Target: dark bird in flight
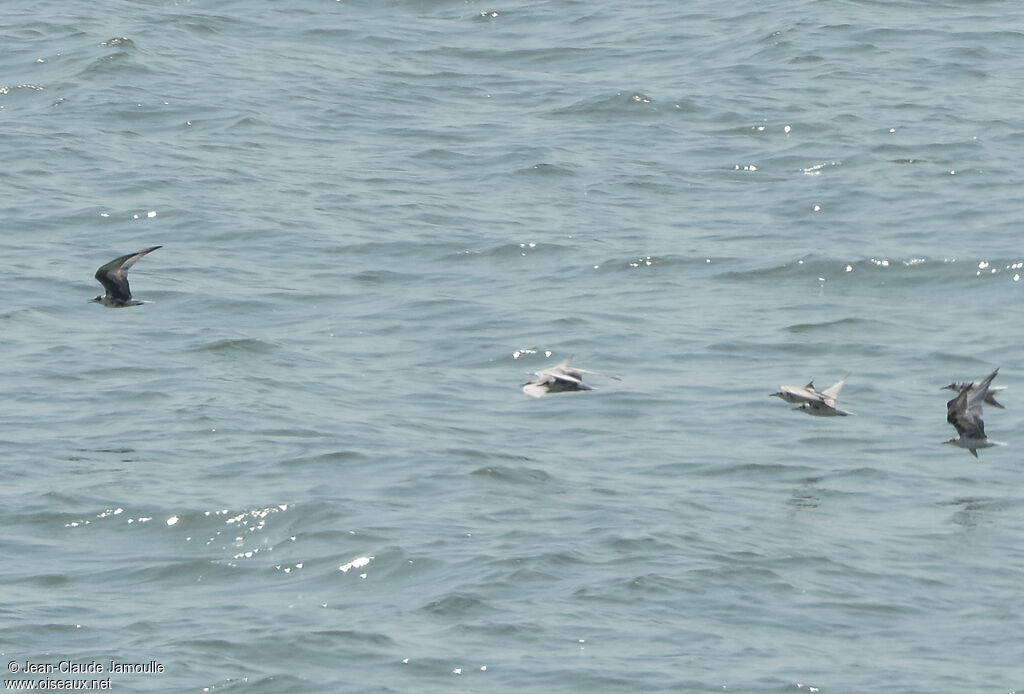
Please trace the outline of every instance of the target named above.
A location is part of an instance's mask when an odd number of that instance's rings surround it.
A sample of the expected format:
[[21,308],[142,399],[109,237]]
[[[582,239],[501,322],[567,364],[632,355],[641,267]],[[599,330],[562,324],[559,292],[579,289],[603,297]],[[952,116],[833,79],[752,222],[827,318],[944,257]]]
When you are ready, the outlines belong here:
[[119,257],[100,267],[95,273],[95,277],[103,286],[106,294],[95,297],[92,301],[107,307],[120,307],[140,305],[146,302],[133,300],[127,277],[128,271],[141,257],[163,246],[155,246],[137,252]]
[[945,442],[970,451],[973,456],[977,458],[977,449],[1006,444],[990,440],[985,433],[982,417],[982,406],[989,394],[989,386],[998,372],[998,368],[981,382],[965,384],[956,397],[947,402],[947,421],[957,430],[957,436]]

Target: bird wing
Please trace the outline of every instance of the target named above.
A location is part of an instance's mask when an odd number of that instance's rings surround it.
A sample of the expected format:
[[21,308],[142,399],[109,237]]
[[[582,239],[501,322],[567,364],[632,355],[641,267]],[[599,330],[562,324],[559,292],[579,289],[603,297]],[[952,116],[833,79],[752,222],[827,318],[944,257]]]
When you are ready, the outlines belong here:
[[130,287],[127,278],[127,272],[141,257],[162,246],[155,246],[135,253],[125,255],[117,258],[100,267],[96,272],[95,277],[101,284],[109,297],[125,301],[131,298]]
[[567,368],[563,368],[563,372],[581,378],[583,374],[592,374],[615,380],[622,381],[620,377],[602,372],[574,367],[569,367]]
[[988,394],[989,385],[998,372],[998,368],[980,383],[971,385],[962,389],[956,397],[947,403],[947,421],[952,424],[962,438],[975,438],[986,439],[982,417],[982,405]]
[[538,398],[547,394],[548,390],[545,386],[545,383],[530,382],[521,387],[524,393],[531,397]]
[[954,426],[960,438],[985,438],[983,421],[980,416],[981,412],[980,407],[970,408],[969,401],[971,390],[966,388],[954,398],[947,403],[947,422]]
[[[523,387],[524,392],[535,397],[540,397],[534,392],[541,391],[541,395],[549,393],[577,390],[594,390],[591,386],[583,381],[583,374],[593,374],[604,375],[593,371],[571,367],[570,364],[572,356],[557,364],[535,372],[537,379]],[[622,380],[614,376],[608,376],[617,380]]]
[[108,297],[124,300],[131,299],[130,287],[125,273],[122,269],[123,263],[133,255],[129,254],[118,258],[100,267],[95,274],[95,278],[102,284]]
[[987,404],[1000,409],[1005,409],[1005,407],[995,399],[995,394],[1006,389],[1006,386],[994,386],[990,385],[984,398],[984,402]]
[[821,393],[826,403],[833,407],[835,407],[836,400],[845,383],[846,379],[845,377]]
[[549,375],[560,379],[577,383],[582,383],[583,374],[593,374],[621,381],[620,377],[596,371],[570,366],[573,355],[569,357],[557,364],[537,372],[537,375]]
[[537,372],[540,376],[542,373],[550,379],[577,384],[581,384],[583,383],[581,374],[575,370],[561,371],[549,370],[551,371]]
[[989,394],[989,387],[993,379],[998,373],[998,368],[979,384],[973,386],[966,390],[966,409],[968,414],[977,420],[982,437],[984,437],[983,423],[981,419],[982,410],[982,406]]
[[535,372],[540,382],[550,382],[554,380],[560,380],[581,383],[583,370],[573,368],[569,366],[572,356],[557,364]]

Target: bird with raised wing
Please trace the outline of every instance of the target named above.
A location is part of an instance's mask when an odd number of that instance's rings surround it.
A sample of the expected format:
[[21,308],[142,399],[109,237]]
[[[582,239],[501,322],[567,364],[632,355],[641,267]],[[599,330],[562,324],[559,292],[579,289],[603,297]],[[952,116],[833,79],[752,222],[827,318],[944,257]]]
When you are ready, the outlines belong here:
[[797,408],[793,408],[814,416],[847,416],[851,413],[837,408],[836,404],[837,398],[845,383],[847,376],[823,391],[816,390],[812,381],[805,386],[780,385],[776,392],[769,394],[792,404],[798,404]]
[[155,246],[137,252],[119,257],[100,267],[95,273],[95,277],[105,289],[105,294],[95,297],[92,301],[107,307],[122,307],[140,305],[146,302],[133,300],[127,277],[128,271],[141,257],[163,246]]
[[947,422],[954,426],[958,436],[945,442],[970,451],[973,456],[977,458],[977,449],[1007,444],[990,440],[985,433],[982,417],[982,405],[989,393],[990,384],[998,373],[998,368],[981,382],[968,385],[960,390],[957,396],[947,402]]

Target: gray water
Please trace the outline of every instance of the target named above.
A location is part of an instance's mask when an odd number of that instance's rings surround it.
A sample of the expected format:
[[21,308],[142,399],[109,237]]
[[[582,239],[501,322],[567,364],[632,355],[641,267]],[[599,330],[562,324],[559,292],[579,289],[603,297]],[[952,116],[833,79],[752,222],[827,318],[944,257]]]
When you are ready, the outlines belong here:
[[[0,340],[5,395],[0,402],[0,648],[9,681],[108,677],[111,690],[149,692],[1009,692],[1024,686],[1024,535],[1020,200],[1024,144],[1024,8],[1009,2],[581,2],[127,1],[52,5],[9,0],[0,19],[0,258]],[[1005,410],[984,409],[988,436],[1008,445],[971,454],[947,445],[946,382],[981,378],[999,366]],[[161,243],[129,275],[142,306],[115,310],[95,305],[94,269],[116,256]],[[530,400],[519,389],[534,371],[572,355],[575,364],[623,378],[586,377],[599,390]],[[813,419],[768,396],[780,384],[828,386],[849,373],[839,404],[857,416]],[[110,673],[110,662],[160,665],[164,672]],[[60,662],[105,668],[90,675],[61,674]],[[26,662],[58,671],[24,674]]]

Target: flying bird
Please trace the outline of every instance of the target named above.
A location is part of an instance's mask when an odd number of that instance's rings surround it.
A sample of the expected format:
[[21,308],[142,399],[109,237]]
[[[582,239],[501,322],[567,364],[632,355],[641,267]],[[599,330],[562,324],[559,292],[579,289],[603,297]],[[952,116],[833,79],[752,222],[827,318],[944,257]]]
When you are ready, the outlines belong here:
[[90,300],[108,307],[120,307],[140,305],[146,302],[133,300],[127,278],[127,272],[140,258],[163,246],[155,246],[137,252],[119,257],[100,267],[95,273],[95,277],[104,287],[106,293]]
[[[583,381],[583,374],[605,375],[597,372],[569,366],[572,356],[555,365],[535,372],[536,378],[522,386],[523,392],[531,397],[538,398],[550,393],[556,393],[570,391],[591,390],[595,389]],[[617,376],[607,376],[616,380],[621,380]]]
[[804,386],[781,385],[775,393],[769,394],[792,404],[798,404],[797,408],[793,408],[814,416],[847,416],[851,413],[837,408],[836,404],[837,398],[845,383],[845,377],[822,392],[815,389],[813,381]]
[[[994,407],[1001,409],[1005,409],[1003,405],[996,401],[994,395],[998,392],[1005,390],[1007,386],[990,386],[984,400],[985,403]],[[959,392],[967,388],[976,387],[981,383],[977,381],[955,381],[942,388]]]
[[778,397],[791,404],[802,403],[812,401],[820,401],[824,395],[815,389],[813,381],[804,386],[781,385],[775,393],[769,395]]
[[957,430],[957,436],[945,442],[970,451],[973,456],[977,458],[977,449],[1007,444],[988,439],[984,429],[984,423],[981,417],[983,404],[989,394],[989,386],[998,372],[998,368],[981,382],[968,384],[960,390],[957,396],[947,402],[947,421]]

